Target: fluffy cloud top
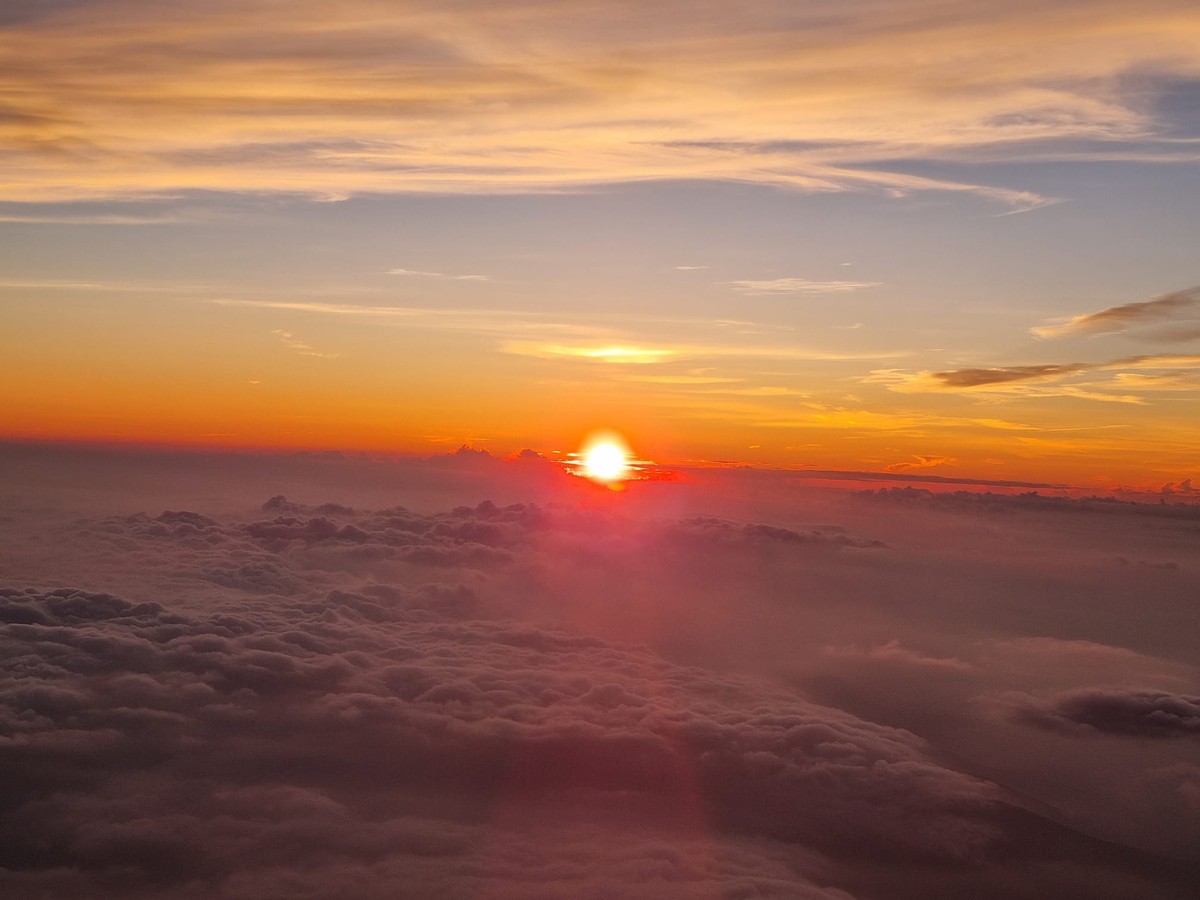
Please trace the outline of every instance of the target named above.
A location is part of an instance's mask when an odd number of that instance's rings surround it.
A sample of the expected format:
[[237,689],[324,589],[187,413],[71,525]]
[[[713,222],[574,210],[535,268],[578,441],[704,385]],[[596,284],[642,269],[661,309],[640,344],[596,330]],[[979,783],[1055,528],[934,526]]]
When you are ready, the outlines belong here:
[[[254,511],[172,508],[157,514],[58,514],[26,494],[0,526],[6,587],[0,588],[0,889],[19,897],[751,897],[828,899],[997,896],[1183,897],[1197,871],[1187,852],[1200,824],[1178,805],[1192,795],[1194,740],[1132,741],[1127,735],[1188,737],[1197,677],[1173,609],[1195,576],[1190,564],[1154,568],[1142,523],[1174,536],[1190,525],[1148,506],[1110,505],[1123,516],[1020,497],[968,503],[959,495],[846,495],[788,494],[789,515],[739,516],[712,486],[696,495],[712,512],[686,508],[687,485],[651,484],[624,497],[460,505],[434,512],[342,502],[310,505],[275,496]],[[419,465],[423,479],[454,468],[468,491],[532,464],[461,455]],[[1122,736],[1106,751],[1139,789],[1120,804],[1094,788],[1111,776],[1085,732]],[[1150,585],[1149,618],[1131,633],[1126,592]],[[1115,549],[1147,566],[1120,566]]]

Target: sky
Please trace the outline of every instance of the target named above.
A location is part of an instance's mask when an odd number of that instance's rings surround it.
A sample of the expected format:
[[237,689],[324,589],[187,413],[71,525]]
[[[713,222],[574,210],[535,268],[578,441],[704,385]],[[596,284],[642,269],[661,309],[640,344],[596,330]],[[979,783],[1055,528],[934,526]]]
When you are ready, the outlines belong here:
[[0,8],[0,347],[11,373],[0,387],[0,436],[10,440],[435,453],[466,444],[495,453],[572,451],[592,428],[617,429],[641,457],[665,464],[859,470],[1156,491],[1200,475],[1200,297],[1194,238],[1200,198],[1200,17],[1190,0],[1026,2],[636,2],[216,0],[201,4],[42,0]]

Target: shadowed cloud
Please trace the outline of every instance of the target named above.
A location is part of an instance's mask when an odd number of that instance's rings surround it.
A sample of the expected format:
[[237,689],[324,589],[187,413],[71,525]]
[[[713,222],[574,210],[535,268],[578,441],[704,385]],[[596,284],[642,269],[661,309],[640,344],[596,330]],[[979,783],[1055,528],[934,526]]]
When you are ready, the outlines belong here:
[[[907,372],[900,370],[876,370],[862,380],[866,383],[885,383],[891,390],[903,393],[920,393],[932,391],[956,391],[1003,394],[1032,397],[1071,397],[1098,401],[1141,404],[1145,399],[1135,394],[1110,392],[1116,390],[1188,390],[1192,371],[1200,367],[1200,354],[1155,354],[1126,357],[1109,361],[963,368],[941,371]],[[1076,377],[1099,372],[1117,372],[1110,381],[1075,381]]]
[[931,373],[932,377],[948,388],[969,388],[995,384],[1043,379],[1052,380],[1097,367],[1095,365],[1075,363],[1062,365],[1048,364],[1042,365],[964,369]]
[[[1137,327],[1173,318],[1180,314],[1196,310],[1200,303],[1200,288],[1188,289],[1166,294],[1149,301],[1132,303],[1074,317],[1064,324],[1040,326],[1031,329],[1031,333],[1042,338],[1058,337],[1073,334],[1089,334],[1096,335],[1121,333]],[[1162,340],[1186,340],[1196,335],[1198,330],[1195,326],[1159,331],[1152,335]]]
[[1020,712],[1023,718],[1042,727],[1064,729],[1083,727],[1093,732],[1137,738],[1164,739],[1200,736],[1200,698],[1155,691],[1092,690],[1065,695],[1041,706],[1027,707]]

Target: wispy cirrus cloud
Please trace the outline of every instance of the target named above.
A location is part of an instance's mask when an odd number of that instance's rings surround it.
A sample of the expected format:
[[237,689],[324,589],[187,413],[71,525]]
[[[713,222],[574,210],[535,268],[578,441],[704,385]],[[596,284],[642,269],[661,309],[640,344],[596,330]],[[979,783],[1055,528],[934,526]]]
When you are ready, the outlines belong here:
[[229,298],[216,298],[206,301],[214,305],[238,309],[275,311],[279,313],[367,321],[388,322],[405,327],[480,335],[503,340],[526,340],[590,342],[596,346],[619,343],[615,329],[574,317],[548,318],[544,315],[529,310],[400,306],[320,301]]
[[44,291],[94,292],[132,294],[159,294],[202,293],[212,290],[208,286],[196,284],[136,282],[86,280],[32,278],[28,279],[0,279],[0,290],[9,289]]
[[905,355],[896,353],[854,354],[796,346],[786,346],[728,341],[723,344],[660,340],[655,346],[585,342],[565,344],[536,341],[511,341],[501,346],[506,353],[550,359],[569,359],[624,363],[651,363],[681,360],[691,360],[740,358],[836,362],[886,358],[890,356]]
[[1109,387],[1120,390],[1157,391],[1182,391],[1191,392],[1200,389],[1200,373],[1185,370],[1156,373],[1130,372],[1117,372],[1110,382],[1098,384],[1099,387]]
[[681,356],[680,351],[671,348],[615,344],[587,345],[573,345],[520,341],[512,341],[502,345],[502,350],[510,354],[548,359],[572,359],[614,364],[648,364],[664,362]]
[[106,4],[102,23],[93,4],[52,4],[0,20],[6,96],[0,141],[6,160],[0,199],[34,202],[85,198],[170,197],[197,190],[283,192],[330,200],[370,192],[504,193],[587,189],[599,184],[670,179],[726,180],[811,191],[966,192],[1017,210],[1042,206],[1051,199],[1030,190],[899,171],[896,162],[1060,157],[1105,158],[1128,147],[1142,159],[1178,162],[1194,158],[1194,148],[1161,138],[1169,130],[1147,107],[1155,80],[1124,84],[1121,73],[1153,70],[1163,82],[1195,71],[1200,55],[1194,9],[1181,0],[1105,5],[1073,0],[1046,8],[981,4],[946,12],[936,0],[905,0],[870,9],[871,28],[857,11],[831,16],[822,6],[751,1],[740,16],[701,14],[679,0],[650,5],[621,0],[582,5],[470,0],[450,5],[423,0],[394,7],[354,0],[333,7],[315,0],[294,0],[283,17],[272,0],[219,0],[186,8],[119,1]]
[[403,276],[455,281],[487,281],[491,280],[489,276],[476,274],[449,274],[438,272],[414,270],[403,268],[388,269],[384,274],[396,276]]
[[973,368],[943,371],[931,373],[932,378],[945,387],[950,389],[961,388],[967,389],[1015,382],[1057,380],[1072,374],[1097,368],[1096,364],[1074,363],[1076,364],[1053,364],[983,368]]
[[857,408],[818,406],[811,412],[787,418],[765,419],[755,423],[757,427],[776,428],[810,428],[855,431],[877,431],[916,434],[927,434],[929,429],[979,429],[1009,431],[1037,431],[1034,425],[995,418],[950,416],[914,410],[888,412]]
[[620,380],[641,383],[692,386],[706,386],[737,383],[743,379],[709,375],[684,374],[678,375],[664,374],[666,375],[633,375],[625,376]]
[[[1077,315],[1064,322],[1034,327],[1029,331],[1039,338],[1054,338],[1078,334],[1091,335],[1116,334],[1182,316],[1189,318],[1200,318],[1200,286],[1165,294],[1149,301],[1131,303],[1109,308],[1093,313]],[[1194,325],[1154,333],[1161,340],[1187,340],[1200,335],[1200,321]]]
[[[877,369],[861,380],[865,383],[885,384],[891,390],[903,393],[920,393],[942,391],[955,391],[1030,397],[1068,397],[1118,403],[1145,403],[1139,395],[1107,393],[1114,388],[1152,390],[1157,389],[1178,390],[1187,377],[1186,373],[1200,367],[1200,355],[1160,354],[1136,356],[1101,362],[1005,366],[912,372],[895,369]],[[1072,383],[1073,378],[1097,372],[1117,372],[1111,381]],[[1142,376],[1143,370],[1157,373]]]
[[[839,362],[896,358],[909,355],[904,351],[848,352],[798,345],[765,342],[757,330],[750,330],[744,340],[731,340],[721,327],[730,323],[698,319],[629,316],[619,318],[582,314],[547,319],[544,313],[527,310],[407,307],[372,304],[334,303],[325,301],[218,298],[207,301],[219,306],[360,319],[390,320],[414,327],[481,334],[498,340],[497,348],[503,353],[546,359],[623,364],[647,364],[689,359],[761,359]],[[685,329],[692,337],[679,336]]]
[[295,336],[292,332],[280,329],[274,329],[271,333],[277,337],[282,345],[300,355],[326,359],[337,358],[339,354],[321,351]]
[[274,310],[355,319],[390,319],[451,329],[462,329],[479,331],[510,330],[518,328],[541,329],[558,332],[593,335],[604,333],[601,328],[591,325],[548,320],[531,311],[521,310],[400,306],[381,304],[341,303],[322,301],[227,298],[215,298],[206,302],[216,305],[237,308]]
[[759,280],[737,280],[728,282],[736,291],[748,295],[801,294],[842,294],[855,292],[880,286],[882,282],[832,281],[819,281],[796,277],[780,277],[782,278]]
[[71,214],[0,213],[0,223],[17,224],[75,225],[119,226],[123,225],[136,226],[175,224],[190,222],[194,220],[182,215],[164,213],[159,215],[141,215],[113,213]]

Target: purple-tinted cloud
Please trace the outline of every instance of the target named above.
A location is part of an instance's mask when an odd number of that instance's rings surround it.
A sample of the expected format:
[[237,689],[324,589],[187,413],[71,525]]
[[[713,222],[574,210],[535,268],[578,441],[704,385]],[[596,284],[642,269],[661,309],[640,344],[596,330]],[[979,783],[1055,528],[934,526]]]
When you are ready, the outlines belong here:
[[[164,514],[61,513],[19,490],[0,530],[0,762],[0,894],[69,897],[650,897],[891,898],[1004,896],[1183,897],[1194,880],[1197,825],[1187,814],[1195,740],[1076,740],[1120,718],[1108,708],[1060,703],[1115,682],[1146,687],[1105,693],[1144,703],[1138,727],[1198,693],[1185,601],[1194,590],[1188,507],[928,491],[834,494],[815,481],[768,473],[711,473],[709,482],[639,483],[626,492],[562,491],[540,502],[459,502],[462,495],[535,495],[557,469],[463,454],[391,470],[353,460],[308,457],[245,471],[268,503],[170,503]],[[329,471],[350,485],[337,502],[294,502],[282,494]],[[1060,725],[1034,730],[1013,708],[1035,709]],[[140,502],[133,482],[112,478],[120,503]],[[1115,769],[1132,784],[1127,796],[1104,793]],[[395,505],[405,495],[428,499],[433,484],[444,502]]]
[[[1001,835],[992,815],[999,796],[993,787],[935,764],[914,736],[796,700],[744,681],[676,667],[646,653],[588,637],[509,623],[460,620],[442,604],[433,620],[428,591],[333,592],[319,601],[272,600],[202,617],[175,614],[158,605],[68,589],[45,592],[6,589],[0,595],[1,635],[9,685],[0,697],[5,736],[0,753],[7,793],[3,879],[14,890],[60,869],[104,885],[183,891],[219,887],[281,863],[334,887],[340,867],[436,856],[467,865],[483,837],[474,821],[496,803],[512,803],[522,818],[543,803],[561,804],[573,797],[607,804],[620,816],[643,817],[643,808],[707,808],[710,825],[738,842],[755,837],[810,846],[838,858],[873,846],[883,853],[958,860],[979,859]],[[442,808],[461,810],[449,821],[415,813],[430,790],[442,796]]]

